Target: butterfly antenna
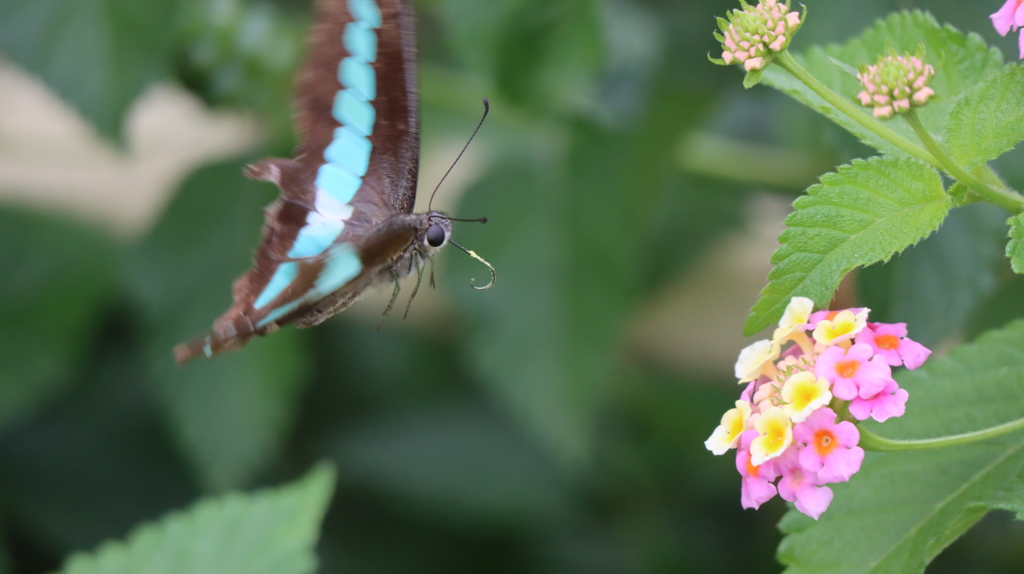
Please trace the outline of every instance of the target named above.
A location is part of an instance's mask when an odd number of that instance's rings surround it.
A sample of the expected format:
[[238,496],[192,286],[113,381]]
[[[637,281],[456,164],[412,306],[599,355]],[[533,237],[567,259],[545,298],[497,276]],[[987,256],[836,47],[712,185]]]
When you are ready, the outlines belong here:
[[431,194],[428,204],[428,211],[431,210],[432,201],[438,190],[443,182],[465,152],[484,122],[489,112],[489,102],[487,98],[483,98],[484,112],[482,117],[473,133],[462,149],[453,163],[441,179]]
[[474,285],[475,279],[471,279],[470,286],[477,290],[484,290],[490,288],[494,284],[496,277],[495,269],[492,265],[477,254],[473,250],[469,250],[449,239],[447,243],[450,243],[470,256],[487,266],[492,276],[490,282],[486,285],[482,287],[478,287]]

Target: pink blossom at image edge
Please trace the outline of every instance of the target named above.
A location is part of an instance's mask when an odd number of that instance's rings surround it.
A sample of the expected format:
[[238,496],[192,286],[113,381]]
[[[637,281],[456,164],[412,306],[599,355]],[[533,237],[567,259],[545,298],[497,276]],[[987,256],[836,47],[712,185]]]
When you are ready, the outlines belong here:
[[[1001,36],[1005,36],[1011,31],[1016,31],[1024,26],[1024,0],[1007,0],[996,13],[989,15],[996,30]],[[1019,35],[1019,57],[1024,60],[1024,31]]]

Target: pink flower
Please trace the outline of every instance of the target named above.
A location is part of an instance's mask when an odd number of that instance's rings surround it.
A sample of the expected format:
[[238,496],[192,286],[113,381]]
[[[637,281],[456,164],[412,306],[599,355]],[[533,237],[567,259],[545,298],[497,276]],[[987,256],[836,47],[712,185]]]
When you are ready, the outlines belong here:
[[858,397],[849,404],[849,412],[859,420],[864,420],[870,417],[879,422],[883,422],[889,418],[902,416],[905,412],[905,407],[909,394],[905,389],[899,388],[895,381],[890,381],[885,388],[874,396],[865,399]]
[[874,355],[874,350],[870,345],[857,343],[846,350],[839,346],[830,347],[818,357],[815,368],[817,376],[825,378],[833,385],[832,394],[841,400],[852,400],[856,398],[869,398],[874,396],[892,380],[891,369],[883,357]]
[[797,447],[791,447],[776,461],[776,468],[782,476],[777,487],[779,495],[785,500],[795,503],[797,510],[816,520],[829,506],[833,497],[833,493],[831,489],[820,484],[816,473],[808,471],[801,465],[799,460],[800,456]]
[[773,482],[778,476],[774,461],[770,460],[759,466],[753,466],[750,462],[750,444],[759,435],[756,430],[751,429],[742,434],[736,460],[736,467],[742,477],[741,494],[741,503],[743,508],[757,508],[775,496],[777,490]]
[[905,323],[888,324],[880,323],[868,323],[867,328],[858,333],[856,337],[856,342],[870,345],[873,349],[875,354],[884,357],[887,363],[891,366],[905,365],[908,369],[915,369],[921,366],[930,355],[931,351],[919,343],[906,338],[907,330]]
[[802,467],[807,471],[816,473],[819,480],[823,483],[845,482],[860,469],[864,456],[864,450],[857,446],[860,437],[859,432],[853,423],[846,421],[835,424],[836,413],[828,407],[819,409],[813,413],[802,423],[797,424],[794,429],[794,439],[796,444],[804,446],[799,449],[799,460]]
[[[1007,0],[1000,9],[1000,10],[990,16],[994,26],[998,33],[1002,36],[1006,36],[1011,30],[1015,31],[1024,26],[1024,1],[1020,0]],[[1019,42],[1020,58],[1024,60],[1024,32],[1019,36]]]
[[751,400],[754,392],[759,384],[759,380],[754,380],[749,382],[749,383],[745,389],[741,394],[740,399],[748,402],[752,402]]

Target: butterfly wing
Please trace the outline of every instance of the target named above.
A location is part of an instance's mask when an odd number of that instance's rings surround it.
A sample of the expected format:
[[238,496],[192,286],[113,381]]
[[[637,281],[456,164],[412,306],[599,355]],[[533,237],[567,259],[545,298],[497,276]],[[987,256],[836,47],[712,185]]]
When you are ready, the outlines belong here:
[[[368,238],[380,235],[378,228],[396,214],[410,213],[413,208],[418,167],[419,137],[414,18],[408,0],[319,0],[310,37],[309,52],[296,81],[296,120],[300,141],[295,159],[267,159],[246,168],[246,176],[276,183],[281,196],[267,208],[261,239],[252,268],[236,280],[233,287],[234,304],[215,322],[212,331],[175,347],[175,356],[180,364],[200,354],[210,357],[224,350],[240,347],[254,336],[265,334],[288,322],[302,318],[304,311],[330,295],[334,301],[333,313],[349,305],[373,280],[381,255],[375,246],[373,257],[366,257]],[[405,225],[391,226],[395,230],[387,243],[411,242],[416,233]]]

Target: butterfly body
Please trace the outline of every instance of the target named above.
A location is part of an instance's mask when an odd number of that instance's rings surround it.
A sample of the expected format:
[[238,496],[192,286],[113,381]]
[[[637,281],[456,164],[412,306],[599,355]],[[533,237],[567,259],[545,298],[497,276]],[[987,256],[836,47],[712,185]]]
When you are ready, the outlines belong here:
[[235,281],[232,291],[234,302],[208,332],[175,347],[175,357],[180,364],[200,355],[211,357],[292,322],[301,328],[316,325],[353,304],[370,286],[395,282],[422,269],[427,260],[449,241],[452,223],[442,212],[413,213],[419,157],[419,128],[414,20],[408,0],[318,0],[316,22],[310,32],[309,52],[296,82],[296,121],[301,139],[294,159],[269,158],[248,166],[244,172],[248,177],[277,184],[281,195],[265,209],[265,221],[252,268]]

